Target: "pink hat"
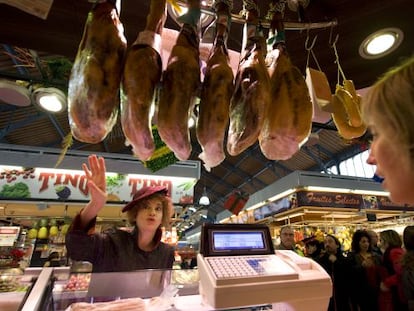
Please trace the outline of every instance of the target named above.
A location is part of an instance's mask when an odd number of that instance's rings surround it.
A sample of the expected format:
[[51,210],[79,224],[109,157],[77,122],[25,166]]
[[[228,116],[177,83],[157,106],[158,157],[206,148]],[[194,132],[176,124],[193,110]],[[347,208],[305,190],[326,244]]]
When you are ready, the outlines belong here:
[[136,205],[137,202],[152,195],[156,193],[162,193],[166,195],[167,195],[168,189],[164,186],[150,186],[146,187],[144,186],[135,193],[133,197],[133,200],[131,201],[126,205],[124,207],[121,212],[125,212],[129,210]]

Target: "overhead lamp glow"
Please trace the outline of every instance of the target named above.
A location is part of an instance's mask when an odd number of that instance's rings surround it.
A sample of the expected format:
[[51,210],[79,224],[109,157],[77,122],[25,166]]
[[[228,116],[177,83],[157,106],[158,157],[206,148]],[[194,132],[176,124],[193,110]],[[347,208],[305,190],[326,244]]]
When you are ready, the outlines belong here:
[[38,88],[33,91],[33,95],[36,103],[43,109],[47,111],[56,113],[65,110],[67,106],[66,101],[66,97],[64,93],[60,90],[56,88],[50,87],[48,88]]
[[208,196],[207,197],[207,192],[205,186],[204,189],[203,194],[199,201],[199,204],[202,205],[206,206],[210,205],[210,200]]
[[[188,10],[187,6],[179,5],[179,10],[178,10],[169,3],[167,5],[167,10],[170,16],[177,24],[181,26],[183,24],[178,21],[178,17],[184,14],[188,11]],[[205,10],[202,9],[202,12],[200,18],[200,24],[202,28],[206,27],[207,26],[214,20],[214,16],[210,14]],[[202,7],[207,7],[211,6],[211,1],[202,1],[201,3]]]
[[375,32],[368,36],[361,44],[359,48],[359,53],[363,58],[368,59],[377,59],[389,54],[399,47],[402,42],[404,37],[403,33],[400,29],[396,28],[386,28]]

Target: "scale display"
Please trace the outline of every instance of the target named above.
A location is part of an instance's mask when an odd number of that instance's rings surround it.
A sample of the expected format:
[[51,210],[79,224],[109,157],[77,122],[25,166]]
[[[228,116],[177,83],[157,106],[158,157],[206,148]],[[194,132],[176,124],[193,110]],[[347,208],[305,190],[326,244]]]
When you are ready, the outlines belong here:
[[229,225],[225,224],[204,224],[202,232],[200,252],[206,257],[213,256],[222,256],[259,255],[274,254],[274,250],[268,226],[254,225],[242,224],[244,225],[233,224]]
[[218,252],[222,251],[233,250],[258,249],[265,250],[265,245],[264,238],[262,232],[213,232],[213,249]]

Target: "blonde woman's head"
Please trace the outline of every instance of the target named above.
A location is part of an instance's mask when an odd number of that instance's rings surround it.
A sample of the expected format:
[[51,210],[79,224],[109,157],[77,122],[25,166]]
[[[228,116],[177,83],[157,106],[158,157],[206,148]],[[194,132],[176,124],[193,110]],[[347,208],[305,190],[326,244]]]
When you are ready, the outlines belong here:
[[411,168],[414,168],[414,56],[399,66],[389,71],[373,85],[362,101],[362,112],[364,120],[369,127],[373,127],[384,135],[400,150],[402,158],[409,161]]

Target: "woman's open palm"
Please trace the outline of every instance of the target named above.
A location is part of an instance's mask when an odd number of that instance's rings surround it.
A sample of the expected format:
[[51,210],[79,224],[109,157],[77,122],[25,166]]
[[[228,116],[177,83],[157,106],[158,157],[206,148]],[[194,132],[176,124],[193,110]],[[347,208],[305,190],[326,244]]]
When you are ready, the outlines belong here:
[[106,175],[105,177],[106,172],[105,161],[103,157],[99,157],[99,158],[95,155],[91,155],[88,157],[89,167],[85,163],[81,164],[84,171],[88,182],[88,186],[91,198],[91,201],[98,205],[104,205],[106,201],[107,197],[106,188]]

